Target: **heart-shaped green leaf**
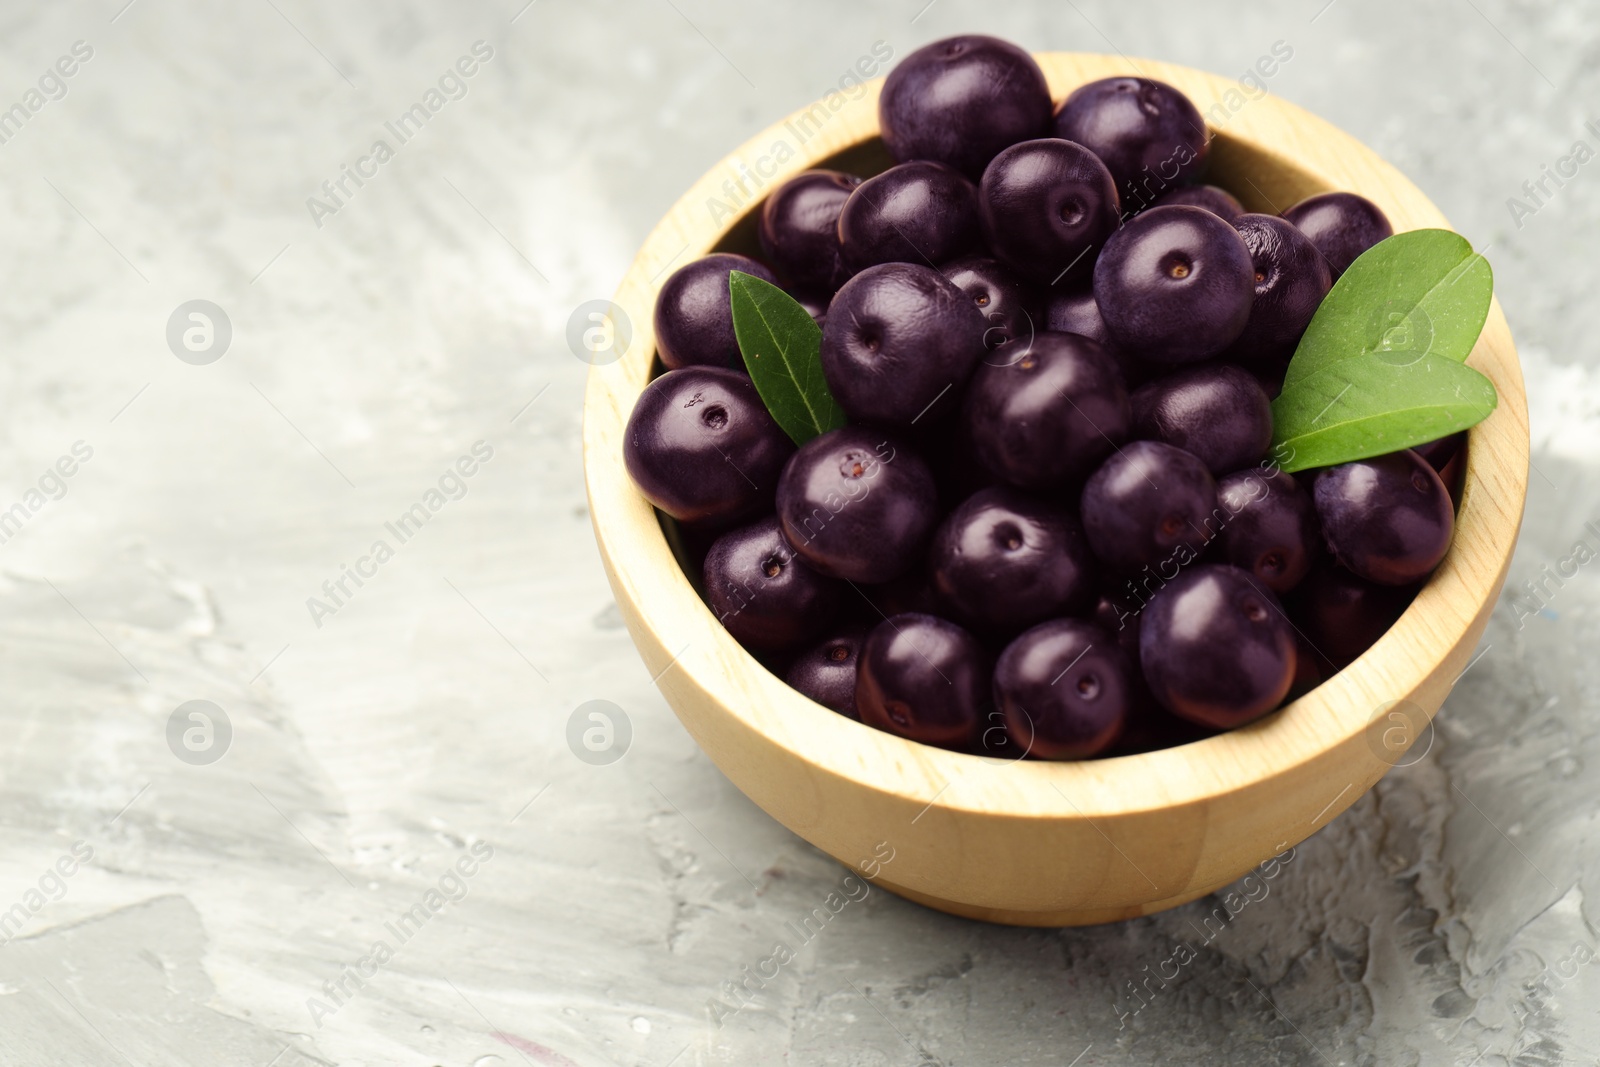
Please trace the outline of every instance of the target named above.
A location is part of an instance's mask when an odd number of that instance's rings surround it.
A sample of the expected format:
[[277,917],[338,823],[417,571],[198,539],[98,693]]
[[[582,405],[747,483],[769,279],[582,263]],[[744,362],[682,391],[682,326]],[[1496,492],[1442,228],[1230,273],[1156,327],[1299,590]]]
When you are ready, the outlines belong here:
[[1426,229],[1391,236],[1359,256],[1326,296],[1300,341],[1284,381],[1286,390],[1344,360],[1373,356],[1391,363],[1410,363],[1426,355],[1464,362],[1481,332],[1491,300],[1493,283],[1491,266],[1462,236],[1446,230]]
[[1273,401],[1274,453],[1285,472],[1335,465],[1392,452],[1444,437],[1480,422],[1498,405],[1495,387],[1485,376],[1457,361],[1430,352],[1410,362],[1395,362],[1373,355],[1342,360],[1302,378]]
[[827,386],[820,359],[821,330],[808,312],[784,291],[763,280],[735,270],[728,277],[734,329],[744,363],[761,398],[776,422],[798,445],[846,423],[845,416]]

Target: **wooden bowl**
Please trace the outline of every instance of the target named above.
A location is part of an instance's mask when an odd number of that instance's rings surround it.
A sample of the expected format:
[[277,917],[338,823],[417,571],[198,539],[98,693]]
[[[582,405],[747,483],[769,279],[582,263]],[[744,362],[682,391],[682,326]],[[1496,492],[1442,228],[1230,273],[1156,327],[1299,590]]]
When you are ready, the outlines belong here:
[[[621,459],[625,422],[654,368],[652,312],[658,288],[672,269],[713,250],[755,251],[754,219],[761,197],[790,176],[821,165],[874,174],[891,163],[876,136],[879,80],[853,100],[837,93],[756,136],[697,181],[648,237],[614,298],[632,323],[632,339],[620,360],[591,370],[585,399],[584,460],[594,530],[616,599],[650,673],[691,735],[736,786],[783,825],[847,865],[890,854],[875,882],[897,894],[947,912],[996,922],[1043,926],[1101,923],[1171,908],[1222,887],[1329,823],[1395,764],[1464,671],[1503,583],[1524,509],[1529,443],[1524,387],[1511,335],[1497,302],[1468,362],[1495,382],[1501,403],[1489,418],[1471,431],[1454,543],[1444,562],[1399,621],[1364,656],[1307,695],[1250,727],[1172,749],[1096,761],[1006,763],[922,746],[856,723],[813,703],[763,668],[718,623],[676,561],[656,514],[631,484]],[[1136,73],[1166,81],[1191,96],[1215,130],[1211,176],[1255,210],[1275,213],[1307,195],[1328,190],[1356,191],[1379,204],[1399,230],[1449,226],[1438,209],[1398,171],[1334,126],[1269,94],[1253,100],[1237,81],[1170,64],[1108,56],[1058,53],[1038,55],[1055,99],[1098,77]]]

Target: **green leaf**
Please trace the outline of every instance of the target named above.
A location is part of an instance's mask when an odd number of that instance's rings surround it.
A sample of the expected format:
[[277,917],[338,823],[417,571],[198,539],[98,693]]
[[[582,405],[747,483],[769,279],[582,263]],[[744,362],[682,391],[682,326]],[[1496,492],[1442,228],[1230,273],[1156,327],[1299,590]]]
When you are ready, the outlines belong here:
[[845,415],[827,387],[820,358],[821,330],[808,312],[796,301],[773,284],[735,270],[728,278],[734,329],[743,360],[757,391],[776,422],[798,445],[846,423]]
[[1374,356],[1341,360],[1287,387],[1273,403],[1274,455],[1285,472],[1329,466],[1388,453],[1443,437],[1479,423],[1497,407],[1498,398],[1493,384],[1480,373],[1452,359],[1431,352],[1409,363],[1394,363]]
[[1461,362],[1466,359],[1481,332],[1491,300],[1493,283],[1491,266],[1463,237],[1448,230],[1429,229],[1396,234],[1365,251],[1343,274],[1318,309],[1299,344],[1286,374],[1284,389],[1346,360],[1372,355],[1393,363],[1411,363],[1426,355]]

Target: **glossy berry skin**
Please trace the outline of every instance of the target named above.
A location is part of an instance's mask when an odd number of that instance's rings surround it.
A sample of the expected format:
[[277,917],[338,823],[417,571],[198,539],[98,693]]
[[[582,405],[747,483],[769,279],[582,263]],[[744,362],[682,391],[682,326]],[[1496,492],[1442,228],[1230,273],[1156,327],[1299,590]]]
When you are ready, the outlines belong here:
[[1145,610],[1141,628],[1140,660],[1144,677],[1156,699],[1173,714],[1203,725],[1226,730],[1246,724],[1276,709],[1286,697],[1297,671],[1294,630],[1274,596],[1240,568],[1206,563],[1186,570],[1157,593]]
[[1045,136],[1050,122],[1051,99],[1043,72],[1030,55],[1016,46],[993,37],[969,34],[933,42],[909,54],[886,78],[879,101],[880,128],[885,145],[896,161],[929,160],[946,163],[976,181],[992,158],[1003,149],[1020,141]]
[[960,619],[987,632],[1014,633],[1051,617],[1084,611],[1093,601],[1097,568],[1077,521],[1067,509],[1007,487],[996,487],[976,492],[953,511],[936,530],[929,553],[929,566],[937,592]]
[[995,702],[1003,716],[1008,736],[1032,757],[1053,760],[1085,759],[1101,754],[1114,744],[1126,723],[1131,700],[1132,672],[1129,661],[1110,634],[1089,623],[1074,619],[1056,619],[1031,628],[1008,645],[996,663],[993,684]]
[[923,460],[895,439],[865,427],[843,427],[811,439],[792,456],[777,483],[777,513],[787,540],[810,566],[825,575],[865,583],[887,582],[915,566],[938,519],[934,478]]
[[1302,231],[1324,257],[1335,281],[1360,254],[1393,234],[1392,225],[1379,207],[1366,198],[1348,192],[1332,192],[1309,197],[1285,210],[1281,216]]
[[1263,457],[1271,443],[1273,429],[1270,402],[1256,378],[1239,367],[1224,362],[1183,367],[1136,390],[1130,398],[1134,437],[1161,441],[1184,450],[1199,458],[1215,476],[1253,466]]
[[999,153],[984,172],[979,187],[978,204],[984,237],[996,256],[1030,281],[1051,286],[1066,276],[1088,277],[1094,253],[1118,227],[1120,208],[1111,174],[1100,160],[1081,145],[1053,137],[1017,143]]
[[1231,220],[1250,253],[1255,273],[1254,296],[1247,324],[1230,352],[1236,359],[1251,360],[1291,355],[1333,282],[1325,260],[1309,238],[1285,220],[1271,215],[1248,213]]
[[906,426],[931,413],[930,406],[940,399],[949,407],[985,351],[982,338],[987,324],[973,301],[945,277],[927,266],[907,263],[889,263],[867,268],[849,280],[830,303],[821,344],[821,362],[827,383],[836,400],[853,422]]
[[765,266],[745,256],[717,252],[682,266],[667,279],[658,297],[654,311],[654,324],[661,361],[669,370],[695,365],[742,369],[743,365],[733,327],[729,289],[729,274],[736,270],[775,284],[777,279]]
[[951,748],[966,748],[975,741],[990,694],[991,668],[989,656],[977,639],[955,624],[930,614],[902,614],[883,621],[870,632],[860,657],[856,686],[856,705],[863,723],[922,743]]
[[821,705],[855,720],[861,720],[855,704],[855,692],[857,667],[867,631],[865,627],[854,625],[840,629],[796,657],[786,673],[785,680],[790,686]]
[[1191,454],[1160,442],[1136,441],[1123,447],[1105,461],[1084,485],[1080,515],[1092,551],[1113,570],[1128,575],[1147,567],[1164,572],[1191,562],[1215,532],[1216,484],[1204,464]]
[[1208,160],[1209,144],[1204,119],[1187,97],[1166,83],[1143,78],[1115,77],[1092,82],[1075,90],[1063,101],[1054,118],[1054,135],[1083,145],[1102,159],[1113,176],[1125,211],[1139,211],[1167,190],[1195,182]]
[[1405,450],[1330,468],[1317,474],[1313,496],[1326,543],[1336,559],[1355,575],[1384,585],[1406,585],[1426,577],[1443,559],[1453,535],[1454,509],[1445,485],[1433,468],[1414,451]]
[[1230,222],[1246,212],[1244,207],[1232,194],[1215,185],[1197,185],[1173,190],[1160,196],[1152,206],[1191,206],[1203,208]]
[[1296,590],[1292,604],[1292,616],[1317,654],[1324,673],[1339,669],[1356,659],[1389,630],[1413,599],[1418,587],[1381,585],[1363,580],[1332,562],[1315,567]]
[[980,464],[997,478],[1024,489],[1045,490],[1062,488],[1085,478],[1127,435],[1130,416],[1127,396],[1113,358],[1096,343],[1082,336],[1044,332],[1036,336],[1030,348],[1017,352],[1001,349],[1011,362],[986,362],[979,366],[967,390],[961,418]]
[[718,619],[743,647],[757,651],[776,651],[794,648],[816,637],[837,612],[841,599],[841,584],[806,567],[784,538],[777,518],[770,517],[725,534],[713,544],[703,564],[703,581],[709,606]]
[[624,444],[625,467],[642,494],[657,508],[679,521],[705,525],[730,523],[770,507],[784,465],[795,452],[793,442],[772,419],[747,375],[732,370],[702,367],[669,371],[651,382],[641,394],[628,421]]
[[958,258],[945,264],[940,272],[970,298],[985,320],[984,345],[990,352],[1013,342],[1019,342],[1025,347],[1037,332],[1044,329],[1032,292],[1017,276],[996,259],[975,255]]
[[1221,353],[1238,338],[1248,321],[1254,293],[1254,268],[1248,248],[1233,227],[1211,212],[1193,206],[1155,207],[1136,216],[1108,240],[1094,268],[1093,293],[1115,343],[1143,359],[1166,364],[1193,362]]
[[1221,551],[1226,561],[1253,574],[1258,581],[1280,597],[1291,590],[1306,576],[1317,558],[1319,532],[1315,512],[1310,497],[1293,477],[1274,467],[1238,471],[1219,479],[1217,493],[1219,504],[1228,517],[1221,534]]
[[813,170],[800,173],[775,189],[764,201],[758,223],[758,236],[764,256],[793,289],[827,298],[843,284],[851,272],[844,264],[839,229],[839,217],[846,202],[862,181],[858,176],[830,170]]
[[863,182],[851,195],[838,219],[838,230],[846,265],[855,270],[887,262],[908,262],[934,266],[969,251],[978,241],[976,187],[952,167],[929,161],[905,162]]

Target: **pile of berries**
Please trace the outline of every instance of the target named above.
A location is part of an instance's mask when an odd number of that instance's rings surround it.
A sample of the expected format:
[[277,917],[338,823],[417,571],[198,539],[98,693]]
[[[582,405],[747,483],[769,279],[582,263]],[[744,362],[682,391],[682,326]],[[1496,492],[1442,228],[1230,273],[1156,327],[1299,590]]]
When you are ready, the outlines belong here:
[[[773,191],[759,210],[762,259],[716,253],[678,269],[663,285],[654,314],[662,372],[644,391],[626,429],[625,463],[639,489],[662,513],[711,610],[743,646],[816,702],[890,733],[958,750],[1071,760],[1171,745],[1257,720],[1353,660],[1390,626],[1449,548],[1455,509],[1442,470],[1460,452],[1461,438],[1294,476],[1274,457],[1271,405],[1296,344],[1337,276],[1392,229],[1377,206],[1351,193],[1319,194],[1278,215],[1248,213],[1229,191],[1201,183],[1211,138],[1195,105],[1168,84],[1129,76],[1088,83],[1054,107],[1041,69],[1025,51],[993,38],[966,35],[913,52],[886,80],[879,107],[883,142],[899,164],[869,179],[825,169],[800,174]],[[731,270],[781,285],[822,324],[821,369],[849,424],[795,445],[768,413],[742,362],[729,308]]]

